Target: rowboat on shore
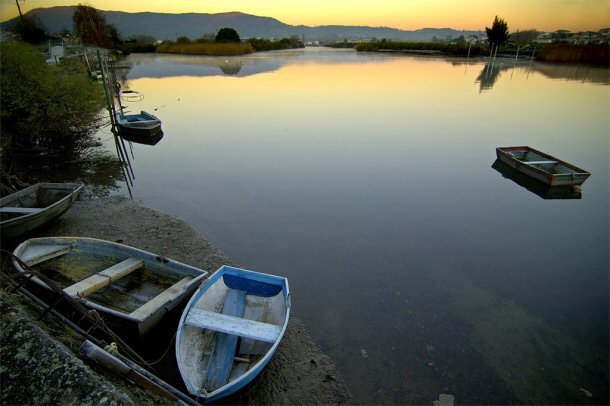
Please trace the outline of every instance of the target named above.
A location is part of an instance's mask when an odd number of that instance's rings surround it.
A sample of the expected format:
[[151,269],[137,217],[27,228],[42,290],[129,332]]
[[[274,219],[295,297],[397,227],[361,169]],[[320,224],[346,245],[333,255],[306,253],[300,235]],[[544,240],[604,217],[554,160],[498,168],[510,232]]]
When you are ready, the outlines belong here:
[[530,147],[526,146],[517,146],[515,147],[502,147],[496,148],[497,158],[511,167],[526,175],[551,186],[573,186],[580,185],[585,182],[591,174],[580,168]]
[[139,114],[128,114],[116,113],[116,122],[118,126],[120,135],[130,135],[142,137],[152,137],[161,131],[161,120],[155,116],[142,110]]
[[227,396],[242,388],[254,379],[268,363],[275,352],[287,327],[290,311],[290,300],[288,282],[286,278],[246,270],[223,265],[195,293],[185,308],[179,324],[176,339],[176,354],[178,367],[188,391],[203,401],[209,402]]
[[79,193],[84,185],[79,183],[39,183],[0,199],[0,230],[2,238],[11,239],[37,228],[57,218],[67,211],[76,200]]
[[[123,329],[128,336],[143,336],[168,312],[194,291],[208,273],[200,269],[132,247],[117,243],[90,238],[76,237],[49,237],[29,239],[20,244],[13,253],[35,271],[39,272],[51,279],[66,293],[73,297],[82,299],[84,305],[99,312],[102,316],[107,315],[109,324]],[[41,289],[51,291],[50,287],[36,276],[30,280]],[[27,272],[18,261],[13,261],[15,268],[21,272]]]

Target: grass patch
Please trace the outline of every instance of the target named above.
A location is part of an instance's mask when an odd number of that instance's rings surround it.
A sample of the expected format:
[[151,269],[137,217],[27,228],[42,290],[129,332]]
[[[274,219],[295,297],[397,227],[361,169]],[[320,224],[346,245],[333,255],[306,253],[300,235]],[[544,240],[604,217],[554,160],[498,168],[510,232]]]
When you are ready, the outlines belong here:
[[230,56],[248,54],[253,52],[254,50],[249,43],[163,43],[157,46],[156,52],[162,53],[183,54],[200,55],[223,56]]
[[607,66],[610,65],[610,45],[580,45],[560,44],[546,47],[540,49],[536,58],[539,61],[557,63],[579,63],[601,65]]

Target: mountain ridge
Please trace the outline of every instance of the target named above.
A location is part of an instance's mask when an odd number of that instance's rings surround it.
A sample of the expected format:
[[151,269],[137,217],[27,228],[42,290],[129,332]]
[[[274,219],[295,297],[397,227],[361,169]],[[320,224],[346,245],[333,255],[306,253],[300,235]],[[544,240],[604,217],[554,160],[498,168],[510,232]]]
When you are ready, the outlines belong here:
[[[457,30],[450,28],[424,28],[417,30],[402,30],[390,27],[353,26],[337,25],[308,26],[286,24],[272,17],[264,17],[247,14],[237,11],[221,13],[182,13],[178,14],[145,12],[130,13],[119,11],[108,11],[98,10],[106,19],[107,23],[114,24],[122,35],[127,38],[137,35],[149,35],[161,40],[173,40],[180,36],[185,36],[194,39],[204,34],[216,33],[220,28],[227,27],[234,28],[242,38],[256,37],[267,38],[281,38],[293,36],[305,37],[307,41],[315,40],[326,41],[360,40],[376,38],[381,39],[411,41],[430,41],[433,37],[442,38],[472,35],[480,35],[482,31],[464,30]],[[72,29],[72,16],[76,6],[56,6],[47,8],[36,8],[26,13],[39,19],[49,33],[53,34]],[[15,19],[0,23],[3,28],[9,26]]]

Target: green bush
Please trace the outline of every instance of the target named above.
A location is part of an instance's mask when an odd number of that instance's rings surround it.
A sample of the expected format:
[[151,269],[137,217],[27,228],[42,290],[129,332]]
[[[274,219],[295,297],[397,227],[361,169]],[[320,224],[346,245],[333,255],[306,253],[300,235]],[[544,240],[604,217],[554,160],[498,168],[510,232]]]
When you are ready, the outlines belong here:
[[0,100],[0,124],[2,129],[1,146],[3,160],[16,149],[29,149],[40,148],[54,154],[70,154],[89,143],[92,132],[97,128],[99,113],[103,105],[103,90],[100,85],[89,79],[85,68],[78,59],[65,59],[63,63],[57,66],[48,66],[39,51],[29,45],[13,41],[2,41],[0,45],[0,91],[2,96]]

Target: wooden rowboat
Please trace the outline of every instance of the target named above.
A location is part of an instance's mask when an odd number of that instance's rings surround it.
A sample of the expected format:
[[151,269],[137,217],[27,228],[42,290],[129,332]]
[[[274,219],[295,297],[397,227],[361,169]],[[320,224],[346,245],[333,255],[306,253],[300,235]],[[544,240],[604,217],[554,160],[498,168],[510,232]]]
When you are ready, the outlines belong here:
[[2,238],[11,239],[41,226],[59,217],[71,207],[84,185],[75,183],[39,183],[0,199],[0,229]]
[[504,147],[496,148],[497,158],[511,167],[522,173],[551,186],[559,186],[566,185],[571,186],[580,185],[585,182],[591,174],[580,168],[530,147],[526,146],[518,146],[516,147]]
[[161,120],[155,116],[142,110],[140,114],[126,114],[116,113],[116,122],[119,128],[119,134],[124,135],[130,135],[142,137],[153,136],[157,134],[161,129]]
[[242,388],[254,379],[268,363],[275,352],[284,334],[289,320],[290,302],[288,282],[286,278],[264,274],[223,265],[197,291],[186,306],[179,324],[176,339],[176,350],[177,364],[188,391],[202,400],[208,402],[227,396]]
[[[81,298],[85,305],[100,312],[102,316],[107,315],[110,324],[124,329],[127,335],[143,336],[168,312],[194,291],[208,273],[200,269],[126,245],[97,239],[76,237],[50,237],[29,239],[20,244],[13,253],[34,270],[43,274],[53,280],[67,293],[76,298]],[[38,278],[34,277],[31,281],[41,287],[50,290],[48,286]],[[15,260],[14,267],[21,272],[27,271]]]

